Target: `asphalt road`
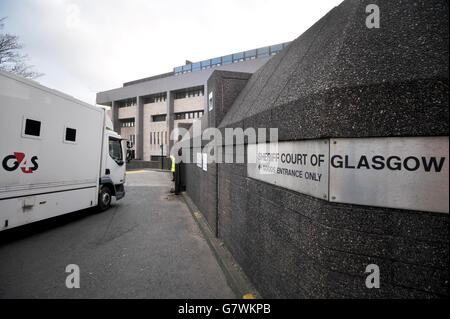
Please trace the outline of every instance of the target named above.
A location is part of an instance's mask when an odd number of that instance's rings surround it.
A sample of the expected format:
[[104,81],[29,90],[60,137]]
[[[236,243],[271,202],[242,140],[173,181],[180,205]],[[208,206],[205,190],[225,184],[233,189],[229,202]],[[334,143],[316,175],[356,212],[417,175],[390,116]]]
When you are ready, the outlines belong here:
[[[234,298],[235,296],[227,284],[222,271],[182,198],[169,193],[171,183],[169,173],[153,171],[134,171],[127,174],[126,195],[122,200],[115,202],[109,210],[101,213],[91,210],[77,212],[0,233],[0,298]],[[80,288],[67,289],[65,282],[68,275],[65,271],[68,264],[77,264],[80,270]]]

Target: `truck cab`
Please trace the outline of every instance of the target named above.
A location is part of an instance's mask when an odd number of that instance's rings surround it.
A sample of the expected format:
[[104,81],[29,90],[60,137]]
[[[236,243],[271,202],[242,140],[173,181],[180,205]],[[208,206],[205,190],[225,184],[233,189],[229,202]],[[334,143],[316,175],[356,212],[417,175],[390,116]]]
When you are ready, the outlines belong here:
[[112,196],[115,196],[117,201],[125,196],[125,190],[124,186],[126,175],[126,156],[127,144],[125,140],[123,140],[119,134],[112,130],[112,124],[108,116],[105,114],[105,125],[102,152],[102,162],[100,176],[98,205],[101,210],[105,210],[108,209],[111,203]]

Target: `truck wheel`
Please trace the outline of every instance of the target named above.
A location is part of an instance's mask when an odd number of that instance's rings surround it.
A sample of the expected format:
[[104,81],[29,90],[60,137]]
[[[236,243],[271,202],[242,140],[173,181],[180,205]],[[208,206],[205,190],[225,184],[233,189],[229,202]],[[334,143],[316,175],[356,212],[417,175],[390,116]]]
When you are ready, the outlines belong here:
[[98,204],[100,211],[104,211],[108,209],[110,207],[112,195],[111,197],[111,191],[109,187],[107,186],[102,186],[99,193]]

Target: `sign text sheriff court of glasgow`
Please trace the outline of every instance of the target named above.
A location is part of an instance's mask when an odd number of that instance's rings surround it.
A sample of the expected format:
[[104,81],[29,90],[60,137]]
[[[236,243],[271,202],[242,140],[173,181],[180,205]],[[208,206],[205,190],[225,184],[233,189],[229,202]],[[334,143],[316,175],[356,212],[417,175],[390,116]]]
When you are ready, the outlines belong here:
[[351,138],[314,140],[256,144],[248,144],[248,177],[256,179],[308,195],[336,202],[414,210],[449,213],[448,187],[448,137],[391,137],[389,138]]

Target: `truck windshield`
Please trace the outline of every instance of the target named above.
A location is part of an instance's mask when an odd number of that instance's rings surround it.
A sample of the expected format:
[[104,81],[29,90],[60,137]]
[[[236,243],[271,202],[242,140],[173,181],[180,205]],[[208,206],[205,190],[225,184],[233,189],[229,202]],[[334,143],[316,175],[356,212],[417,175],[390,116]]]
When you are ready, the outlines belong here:
[[122,150],[121,143],[119,139],[109,138],[109,153],[112,158],[117,161],[119,161],[123,160],[122,155]]

